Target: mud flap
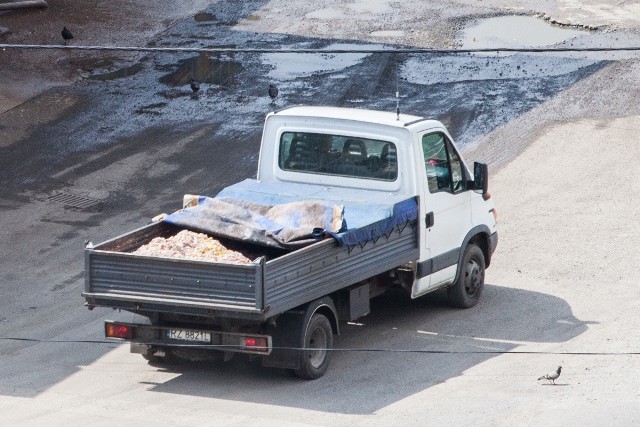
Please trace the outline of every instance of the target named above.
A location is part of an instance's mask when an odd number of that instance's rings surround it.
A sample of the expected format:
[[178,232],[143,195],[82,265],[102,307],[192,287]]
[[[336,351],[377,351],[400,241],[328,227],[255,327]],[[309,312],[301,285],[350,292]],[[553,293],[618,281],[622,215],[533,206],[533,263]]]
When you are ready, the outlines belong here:
[[297,347],[298,348],[300,344],[300,337],[303,333],[303,329],[305,322],[305,311],[287,312],[278,317],[277,322],[277,327],[270,327],[267,332],[272,338],[273,352],[267,357],[262,358],[262,365],[266,367],[271,367],[289,369],[298,369],[300,366]]
[[312,315],[321,307],[327,307],[333,314],[333,319],[329,320],[334,323],[335,332],[338,333],[336,309],[332,299],[328,295],[312,302],[298,310],[292,310],[284,313],[277,318],[275,326],[270,326],[267,330],[267,334],[272,337],[273,352],[267,357],[262,358],[262,365],[266,367],[271,367],[289,369],[296,369],[300,368],[299,348],[304,340],[305,329]]

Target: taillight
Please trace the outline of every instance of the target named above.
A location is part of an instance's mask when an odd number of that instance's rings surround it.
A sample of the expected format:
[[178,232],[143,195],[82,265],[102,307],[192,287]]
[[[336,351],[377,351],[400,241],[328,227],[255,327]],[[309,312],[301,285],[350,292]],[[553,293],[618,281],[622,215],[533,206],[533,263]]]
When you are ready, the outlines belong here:
[[129,339],[133,339],[133,327],[129,325],[124,324],[112,323],[105,323],[105,336],[109,338]]
[[247,336],[243,338],[244,346],[249,349],[260,351],[269,352],[268,346],[268,342],[267,338],[263,337],[255,337]]

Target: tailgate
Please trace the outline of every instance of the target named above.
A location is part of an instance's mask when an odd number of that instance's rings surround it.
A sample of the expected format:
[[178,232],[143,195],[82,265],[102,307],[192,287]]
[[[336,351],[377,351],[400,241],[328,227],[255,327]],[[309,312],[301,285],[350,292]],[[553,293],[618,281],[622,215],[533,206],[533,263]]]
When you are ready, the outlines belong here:
[[264,265],[264,258],[260,258],[250,264],[221,263],[205,261],[138,255],[128,252],[155,237],[167,235],[176,230],[162,223],[155,223],[85,250],[85,290],[83,294],[89,306],[106,306],[123,308],[138,311],[175,311],[175,307],[183,307],[185,313],[197,312],[202,314],[203,310],[230,310],[248,313],[260,313],[263,308],[262,286]]

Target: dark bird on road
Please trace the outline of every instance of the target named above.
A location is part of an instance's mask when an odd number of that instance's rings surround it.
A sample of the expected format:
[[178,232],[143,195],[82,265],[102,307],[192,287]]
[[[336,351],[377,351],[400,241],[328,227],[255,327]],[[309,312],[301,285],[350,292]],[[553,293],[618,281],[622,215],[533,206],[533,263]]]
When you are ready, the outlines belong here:
[[277,98],[279,91],[277,87],[273,84],[270,84],[269,86],[268,93],[271,99],[271,102],[274,103],[276,98]]
[[190,82],[190,86],[193,93],[193,96],[196,97],[198,96],[198,93],[200,89],[200,85],[199,84],[196,80],[192,78]]
[[64,44],[66,45],[68,41],[74,38],[71,32],[65,27],[63,27],[63,29],[61,32],[61,34],[64,40]]
[[544,375],[538,378],[538,380],[547,379],[550,383],[555,384],[555,381],[560,375],[562,367],[560,366],[559,365],[555,372],[552,372]]

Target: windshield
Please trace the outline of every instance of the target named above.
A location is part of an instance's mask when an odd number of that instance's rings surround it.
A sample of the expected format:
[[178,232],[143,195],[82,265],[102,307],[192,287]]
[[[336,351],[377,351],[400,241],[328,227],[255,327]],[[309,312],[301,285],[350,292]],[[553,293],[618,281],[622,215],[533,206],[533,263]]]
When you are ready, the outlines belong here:
[[300,132],[284,132],[280,140],[278,164],[282,170],[299,171],[308,173],[393,181],[397,179],[397,164],[396,147],[393,143],[386,141],[338,135]]

